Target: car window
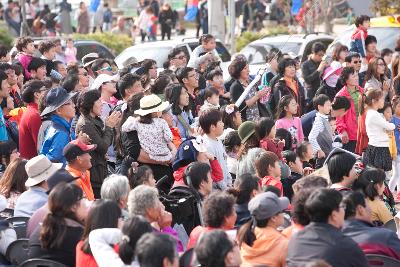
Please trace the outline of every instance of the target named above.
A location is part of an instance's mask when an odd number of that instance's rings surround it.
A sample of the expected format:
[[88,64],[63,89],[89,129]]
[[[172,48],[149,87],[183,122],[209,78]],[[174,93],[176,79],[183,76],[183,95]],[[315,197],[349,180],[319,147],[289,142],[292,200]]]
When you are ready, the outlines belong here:
[[146,47],[137,48],[133,47],[133,48],[125,51],[118,56],[118,61],[122,63],[123,62],[127,59],[131,57],[135,57],[138,61],[141,61],[145,59],[152,59],[156,61],[157,65],[158,68],[162,68],[164,63],[168,60],[168,55],[172,49],[172,47],[152,47],[144,48]]
[[290,39],[289,42],[268,42],[268,45],[270,45],[279,49],[284,53],[292,52],[297,55],[298,54],[299,54],[302,43],[294,42],[290,42]]
[[99,54],[100,58],[103,58],[114,59],[114,57],[109,50],[102,46],[101,45],[97,45],[97,53]]
[[80,43],[75,44],[75,45],[77,49],[77,60],[80,61],[81,61],[82,57],[90,53],[97,53],[97,49],[95,44],[90,44]]
[[263,64],[265,63],[265,59],[268,52],[271,48],[270,46],[248,46],[246,47],[239,52],[242,54],[244,54],[250,64]]

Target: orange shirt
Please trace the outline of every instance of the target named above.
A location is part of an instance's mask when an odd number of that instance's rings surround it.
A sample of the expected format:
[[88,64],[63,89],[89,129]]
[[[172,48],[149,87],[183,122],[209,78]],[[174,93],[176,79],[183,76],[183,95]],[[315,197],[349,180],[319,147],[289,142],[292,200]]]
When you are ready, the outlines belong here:
[[85,173],[85,175],[82,175],[82,172],[71,167],[72,166],[67,165],[66,168],[66,169],[73,177],[77,178],[76,183],[83,191],[86,198],[90,201],[91,201],[95,200],[93,190],[90,181],[90,172],[88,169]]

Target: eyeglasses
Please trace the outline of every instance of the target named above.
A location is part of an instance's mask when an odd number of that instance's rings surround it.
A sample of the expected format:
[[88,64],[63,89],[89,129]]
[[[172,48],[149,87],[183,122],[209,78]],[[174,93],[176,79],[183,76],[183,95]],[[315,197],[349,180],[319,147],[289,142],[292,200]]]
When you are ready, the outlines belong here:
[[186,56],[184,55],[182,55],[178,57],[174,57],[173,59],[177,59],[181,60],[186,59]]
[[357,60],[352,62],[354,64],[359,64],[363,62],[361,60]]
[[112,71],[112,67],[110,66],[108,67],[107,67],[97,70],[100,71]]
[[377,66],[387,66],[383,63],[378,63]]
[[78,75],[88,76],[88,72],[84,72]]

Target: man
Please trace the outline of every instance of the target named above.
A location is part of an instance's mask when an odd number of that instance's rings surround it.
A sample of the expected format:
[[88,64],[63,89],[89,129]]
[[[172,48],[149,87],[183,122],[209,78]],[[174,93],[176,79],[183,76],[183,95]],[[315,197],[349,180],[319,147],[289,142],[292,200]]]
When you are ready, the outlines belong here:
[[54,62],[53,60],[54,66],[55,71],[57,71],[64,79],[67,75],[67,71],[65,63],[61,62],[62,61],[55,60]]
[[111,76],[113,75],[112,68],[108,60],[106,59],[96,59],[93,63],[91,68],[95,76],[96,77],[101,74],[106,74]]
[[141,82],[141,78],[139,75],[128,73],[120,78],[118,82],[118,86],[117,86],[120,96],[121,94],[122,100],[118,101],[116,106],[115,106],[114,110],[119,111],[121,111],[121,108],[123,104],[127,103],[128,99],[132,96],[142,92],[144,91],[144,89]]
[[362,61],[361,57],[358,53],[350,52],[346,57],[345,59],[346,67],[353,67],[356,72],[358,73],[359,81],[359,86],[363,87],[365,83],[365,77],[366,71],[362,72],[360,72],[361,67],[362,65]]
[[345,211],[345,220],[346,220],[342,229],[343,234],[353,239],[366,254],[379,254],[394,258],[398,260],[400,259],[400,240],[394,231],[381,227],[376,227],[372,224],[371,217],[371,210],[366,201],[364,195],[360,192],[352,192],[344,197],[342,202],[346,206]]
[[45,134],[44,140],[39,153],[42,154],[49,158],[53,162],[60,162],[65,164],[66,160],[62,153],[64,148],[71,140],[70,132],[71,122],[75,115],[75,106],[71,99],[76,94],[68,94],[66,90],[61,87],[50,89],[46,97],[46,107],[41,114],[41,116],[50,115],[51,123]]
[[90,181],[90,173],[89,169],[92,167],[91,160],[90,152],[96,149],[97,145],[89,145],[85,144],[78,139],[77,139],[70,142],[63,150],[63,154],[67,161],[66,169],[76,180],[76,184],[80,186],[83,192],[85,197],[90,201],[95,200],[93,190]]
[[31,80],[24,85],[22,97],[23,101],[27,104],[27,109],[23,114],[20,121],[19,126],[19,140],[21,140],[19,148],[20,156],[28,160],[36,156],[37,156],[37,139],[40,127],[42,123],[38,108],[39,102],[41,98],[44,91],[46,90],[45,85],[42,81],[36,80]]
[[160,233],[145,233],[138,241],[135,250],[135,254],[140,265],[144,267],[148,266],[169,267],[179,267],[179,257],[176,251],[176,241],[171,235]]
[[46,78],[47,70],[47,64],[45,60],[40,58],[33,57],[29,65],[28,66],[28,71],[31,75],[31,79],[43,80]]
[[326,48],[323,43],[317,42],[312,45],[312,53],[309,58],[309,59],[304,62],[301,67],[304,80],[305,80],[305,86],[304,86],[307,91],[307,95],[308,99],[312,100],[314,98],[315,94],[319,87],[321,82],[321,77],[325,68],[329,64],[324,60],[322,60],[325,54]]
[[41,58],[45,60],[46,62],[46,66],[47,76],[50,76],[51,72],[51,71],[55,69],[53,61],[54,60],[56,55],[56,50],[55,52],[56,47],[54,43],[51,41],[42,41],[39,45],[39,50],[42,55]]
[[376,37],[372,35],[368,35],[365,40],[365,46],[367,63],[369,63],[372,58],[381,56],[380,55],[377,49],[377,41]]
[[199,84],[199,75],[196,71],[196,70],[190,67],[184,67],[186,68],[179,69],[177,72],[177,76],[178,80],[183,86],[187,91],[189,95],[189,106],[192,113],[193,117],[197,117],[197,107],[196,98],[197,98],[195,90],[198,88]]
[[344,223],[344,217],[345,213],[344,208],[341,204],[342,195],[334,189],[320,189],[312,192],[305,204],[305,210],[310,219],[310,224],[293,236],[289,242],[287,258],[287,266],[290,267],[300,266],[311,261],[319,259],[323,260],[334,267],[369,266],[366,258],[364,254],[354,241],[350,238],[344,235],[340,230]]
[[170,53],[168,56],[168,65],[169,66],[165,67],[171,70],[176,71],[177,69],[186,67],[188,59],[186,54],[182,48],[174,48]]
[[126,24],[125,19],[123,16],[119,16],[117,20],[117,24],[111,31],[112,34],[123,34],[128,36],[129,37],[133,36],[130,30],[126,28]]
[[45,156],[39,155],[29,160],[26,164],[25,168],[28,175],[28,178],[24,185],[30,189],[21,194],[17,200],[14,210],[14,216],[31,217],[34,212],[45,204],[47,203],[48,197],[46,193],[48,189],[48,185],[46,180],[53,174],[62,167],[62,164],[54,163],[50,162]]
[[105,74],[100,74],[94,81],[91,87],[92,90],[97,90],[100,92],[102,105],[101,117],[103,121],[109,116],[115,105],[111,102],[111,99],[116,92],[117,92],[116,85],[116,81],[119,77],[116,75],[112,76]]
[[356,159],[352,154],[343,150],[332,152],[330,156],[326,160],[328,168],[329,174],[330,179],[332,184],[330,188],[334,189],[343,193],[348,192],[346,191],[351,191],[351,187],[354,182],[358,177],[359,173],[355,165]]

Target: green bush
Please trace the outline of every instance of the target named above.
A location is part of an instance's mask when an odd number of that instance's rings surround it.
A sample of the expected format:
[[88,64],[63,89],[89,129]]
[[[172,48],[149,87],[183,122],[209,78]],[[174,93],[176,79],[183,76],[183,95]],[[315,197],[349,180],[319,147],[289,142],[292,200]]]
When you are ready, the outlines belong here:
[[259,32],[251,32],[247,31],[243,33],[242,34],[236,41],[236,51],[239,51],[238,52],[251,42],[269,36],[274,36],[282,34],[287,34],[289,33],[289,29],[287,27],[283,26],[269,26],[267,29],[266,27]]
[[11,49],[14,44],[14,38],[9,32],[9,31],[4,23],[1,23],[0,26],[0,44],[4,45],[9,49]]
[[106,46],[116,55],[120,54],[123,50],[131,46],[132,46],[133,42],[131,38],[126,35],[113,34],[106,32],[108,33],[81,34],[74,34],[73,38],[75,39],[73,40],[94,40],[99,42],[105,45]]

